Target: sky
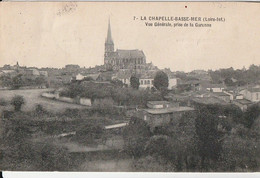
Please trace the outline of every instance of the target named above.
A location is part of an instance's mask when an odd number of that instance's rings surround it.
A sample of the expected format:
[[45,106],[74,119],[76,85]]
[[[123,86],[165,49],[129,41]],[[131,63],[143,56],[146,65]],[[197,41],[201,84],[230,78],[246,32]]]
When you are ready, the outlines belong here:
[[[17,2],[15,3],[5,2],[0,4],[0,66],[7,64],[14,65],[18,61],[21,66],[50,67],[54,67],[61,68],[68,64],[77,64],[83,67],[88,67],[98,65],[102,65],[104,60],[104,44],[107,33],[108,23],[108,19],[110,19],[113,40],[115,45],[115,49],[139,49],[144,51],[147,62],[151,62],[160,68],[169,68],[173,71],[184,71],[186,72],[198,69],[211,70],[231,67],[236,68],[249,67],[250,64],[260,65],[260,3],[245,3],[231,2],[227,3],[205,2],[176,3],[166,2],[106,2],[32,2]],[[141,16],[166,17],[221,17],[225,19],[225,22],[210,22],[212,27],[149,27],[145,25],[146,20],[141,20]],[[139,18],[134,21],[134,17]],[[207,22],[197,22],[200,23],[209,23]]]

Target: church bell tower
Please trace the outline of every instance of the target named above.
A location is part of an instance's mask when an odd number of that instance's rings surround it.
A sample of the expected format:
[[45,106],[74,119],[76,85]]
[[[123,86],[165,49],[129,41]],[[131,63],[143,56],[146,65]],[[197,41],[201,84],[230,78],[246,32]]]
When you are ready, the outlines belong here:
[[106,65],[109,61],[111,54],[112,53],[114,52],[114,43],[112,37],[110,24],[110,20],[109,19],[108,28],[107,37],[105,43],[105,50],[104,61]]

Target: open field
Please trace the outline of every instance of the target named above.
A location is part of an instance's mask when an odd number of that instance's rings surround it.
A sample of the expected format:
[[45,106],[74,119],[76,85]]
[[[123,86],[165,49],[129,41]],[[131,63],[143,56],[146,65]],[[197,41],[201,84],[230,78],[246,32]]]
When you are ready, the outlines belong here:
[[[31,89],[27,90],[1,90],[0,93],[0,99],[2,99],[2,98],[8,101],[10,101],[14,95],[19,95],[23,96],[25,100],[25,104],[22,109],[24,111],[28,111],[34,109],[37,104],[41,104],[43,107],[49,111],[55,112],[59,112],[63,111],[67,108],[72,108],[70,109],[79,108],[86,108],[85,106],[57,101],[41,97],[41,93],[52,90],[53,89]],[[10,108],[10,107],[11,106],[7,107]]]

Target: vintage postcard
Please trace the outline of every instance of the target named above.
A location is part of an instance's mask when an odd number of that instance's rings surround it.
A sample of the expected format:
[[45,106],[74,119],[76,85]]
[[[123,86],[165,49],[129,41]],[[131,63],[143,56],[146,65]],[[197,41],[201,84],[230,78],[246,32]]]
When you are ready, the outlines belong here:
[[0,7],[0,171],[65,171],[98,172],[258,172],[260,168],[260,23],[260,3],[231,2],[16,2],[1,2]]

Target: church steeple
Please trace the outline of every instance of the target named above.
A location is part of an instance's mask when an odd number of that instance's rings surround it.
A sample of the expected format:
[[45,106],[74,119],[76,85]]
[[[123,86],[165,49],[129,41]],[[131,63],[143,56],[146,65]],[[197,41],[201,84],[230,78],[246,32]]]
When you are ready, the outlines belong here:
[[110,23],[110,19],[109,18],[108,26],[108,30],[107,34],[106,43],[110,44],[114,44],[113,41],[111,31]]
[[108,27],[107,36],[105,44],[105,52],[106,54],[104,55],[109,55],[106,53],[114,52],[114,45],[112,37],[110,22],[110,20],[109,18]]

